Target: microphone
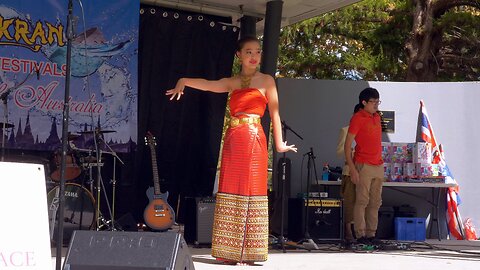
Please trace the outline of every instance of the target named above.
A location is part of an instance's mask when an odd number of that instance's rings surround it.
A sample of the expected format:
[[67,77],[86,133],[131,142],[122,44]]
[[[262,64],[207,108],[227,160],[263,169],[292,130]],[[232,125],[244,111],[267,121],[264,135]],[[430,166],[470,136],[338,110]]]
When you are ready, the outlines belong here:
[[304,154],[303,156],[305,156],[309,155],[310,156],[314,159],[316,158],[313,152],[313,147],[310,147],[310,151]]

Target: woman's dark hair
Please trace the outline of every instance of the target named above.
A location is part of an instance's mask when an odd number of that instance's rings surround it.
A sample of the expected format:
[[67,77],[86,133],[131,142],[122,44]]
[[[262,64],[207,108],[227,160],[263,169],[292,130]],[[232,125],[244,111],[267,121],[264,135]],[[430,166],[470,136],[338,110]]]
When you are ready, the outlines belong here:
[[259,39],[254,36],[245,36],[243,37],[237,41],[237,46],[236,51],[239,52],[243,48],[246,43],[254,41],[260,43]]
[[374,88],[368,87],[366,88],[360,92],[359,97],[359,101],[358,105],[360,105],[360,108],[364,108],[362,101],[366,101],[367,102],[371,99],[379,99],[379,92]]
[[363,104],[356,104],[354,108],[354,111],[353,112],[355,113],[359,111],[362,107]]

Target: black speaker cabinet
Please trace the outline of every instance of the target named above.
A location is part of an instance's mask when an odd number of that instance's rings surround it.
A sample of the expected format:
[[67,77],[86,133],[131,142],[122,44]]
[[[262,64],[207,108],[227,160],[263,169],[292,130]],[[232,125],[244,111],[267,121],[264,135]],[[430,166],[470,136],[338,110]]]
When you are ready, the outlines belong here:
[[180,234],[173,232],[132,232],[110,231],[74,231],[65,259],[64,270],[168,270],[189,270],[194,269],[193,262],[186,243]]
[[213,221],[215,205],[215,199],[211,197],[198,198],[187,198],[186,204],[189,205],[190,209],[185,211],[189,213],[187,213],[187,217],[185,221],[185,233],[184,231],[185,238],[188,243],[192,243],[196,245],[207,244],[207,245],[212,243],[212,237]]
[[305,223],[306,211],[308,211],[308,226],[307,228],[311,239],[334,240],[339,240],[343,238],[343,228],[342,201],[337,199],[310,199],[308,207],[305,207],[308,200],[301,198],[289,198],[288,219],[288,238],[294,241],[299,241],[303,239],[305,235]]

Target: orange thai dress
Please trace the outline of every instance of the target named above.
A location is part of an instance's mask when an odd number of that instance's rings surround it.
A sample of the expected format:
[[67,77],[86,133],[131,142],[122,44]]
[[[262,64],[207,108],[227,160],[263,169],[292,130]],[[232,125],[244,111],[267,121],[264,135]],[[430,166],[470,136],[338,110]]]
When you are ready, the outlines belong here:
[[266,109],[267,99],[258,89],[252,88],[234,90],[231,95],[229,104],[231,113],[233,117],[225,136],[223,149],[218,191],[216,198],[216,202],[214,218],[212,244],[212,256],[224,260],[240,262],[258,262],[267,260],[268,250],[268,214],[267,181],[268,155],[266,138],[260,122],[260,118],[246,116],[239,113],[255,114],[262,117]]

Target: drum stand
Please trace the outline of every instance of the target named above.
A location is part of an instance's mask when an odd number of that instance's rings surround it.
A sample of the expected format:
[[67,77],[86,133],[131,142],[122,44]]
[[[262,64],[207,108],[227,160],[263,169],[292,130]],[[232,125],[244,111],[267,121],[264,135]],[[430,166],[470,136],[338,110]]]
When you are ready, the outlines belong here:
[[[97,142],[103,141],[103,144],[111,151],[103,151],[99,149],[99,143],[96,144],[97,152],[97,163],[93,166],[97,166],[96,200],[96,230],[98,231],[106,228],[113,231],[117,230],[115,226],[115,211],[116,189],[116,160],[123,164],[124,163],[103,138],[100,130],[95,131],[95,136],[98,138]],[[112,185],[112,208],[110,205],[101,174],[101,167],[104,165],[101,163],[102,153],[109,154],[113,156],[113,173],[111,181]],[[111,219],[107,221],[104,217],[100,212],[100,208],[101,192],[103,190],[104,195]],[[92,191],[93,193],[93,180],[92,183]],[[91,166],[90,171],[91,173]]]

